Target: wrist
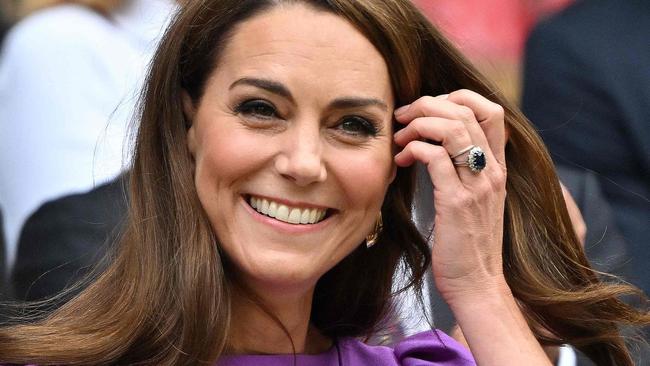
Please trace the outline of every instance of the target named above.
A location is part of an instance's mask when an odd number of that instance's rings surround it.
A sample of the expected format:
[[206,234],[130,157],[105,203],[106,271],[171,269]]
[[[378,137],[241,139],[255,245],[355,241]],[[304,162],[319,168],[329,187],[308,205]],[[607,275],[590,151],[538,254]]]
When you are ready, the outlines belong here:
[[514,297],[509,286],[503,277],[498,277],[487,280],[477,281],[465,281],[468,282],[458,286],[448,286],[443,292],[441,289],[441,294],[446,302],[452,310],[459,308],[475,308],[478,306],[484,307],[490,305],[505,304],[514,301]]

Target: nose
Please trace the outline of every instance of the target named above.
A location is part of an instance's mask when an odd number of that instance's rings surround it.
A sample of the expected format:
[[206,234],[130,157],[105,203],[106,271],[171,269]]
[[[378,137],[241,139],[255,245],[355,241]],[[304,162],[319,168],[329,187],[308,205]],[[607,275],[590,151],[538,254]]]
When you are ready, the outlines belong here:
[[283,147],[275,160],[275,168],[280,175],[300,186],[307,186],[313,183],[326,181],[327,173],[323,160],[322,155],[323,148],[319,128],[310,126],[299,127],[295,126],[293,133],[288,133],[283,142]]

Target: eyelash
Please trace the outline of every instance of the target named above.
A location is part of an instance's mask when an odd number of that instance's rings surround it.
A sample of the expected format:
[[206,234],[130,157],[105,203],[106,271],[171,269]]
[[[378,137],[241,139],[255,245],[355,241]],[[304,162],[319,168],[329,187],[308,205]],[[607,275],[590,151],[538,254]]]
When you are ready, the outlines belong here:
[[[350,115],[342,118],[340,122],[336,126],[336,128],[341,130],[344,134],[356,137],[376,137],[380,129],[377,122],[357,115]],[[266,121],[276,118],[280,118],[277,113],[277,111],[273,104],[267,101],[259,99],[254,99],[241,102],[234,109],[235,113],[261,120]],[[353,131],[346,131],[341,127],[350,122],[355,122],[357,128]]]
[[342,127],[345,123],[352,122],[357,122],[357,127],[361,127],[361,131],[357,131],[353,132],[349,131],[345,132],[351,135],[367,137],[372,137],[377,136],[378,132],[378,128],[376,123],[372,121],[362,117],[358,116],[346,116],[338,125],[337,127]]
[[[277,118],[277,112],[274,106],[270,103],[266,101],[262,100],[247,100],[237,105],[234,109],[234,112],[246,116],[251,116],[258,119],[269,120],[273,118]],[[260,114],[255,112],[260,112],[260,108],[266,108],[266,112],[271,112],[270,116]]]

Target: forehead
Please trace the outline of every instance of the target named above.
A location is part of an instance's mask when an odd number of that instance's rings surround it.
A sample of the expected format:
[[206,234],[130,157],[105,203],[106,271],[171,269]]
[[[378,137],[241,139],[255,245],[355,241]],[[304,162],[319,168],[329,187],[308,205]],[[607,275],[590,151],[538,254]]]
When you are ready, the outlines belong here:
[[391,89],[387,65],[380,53],[364,35],[345,19],[336,15],[304,5],[303,4],[277,6],[238,25],[223,50],[216,72],[233,78],[251,74],[279,79],[285,83],[317,84],[322,93],[324,87],[354,88],[357,92],[372,92],[377,96],[392,98]]

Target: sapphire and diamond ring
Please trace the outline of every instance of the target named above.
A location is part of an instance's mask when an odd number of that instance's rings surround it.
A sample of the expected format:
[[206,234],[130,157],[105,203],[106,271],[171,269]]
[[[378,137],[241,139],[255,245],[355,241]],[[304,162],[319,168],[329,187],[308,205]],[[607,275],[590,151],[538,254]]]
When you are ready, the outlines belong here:
[[[464,149],[458,153],[451,156],[452,161],[455,166],[465,166],[469,167],[472,172],[477,173],[481,171],[485,168],[487,163],[485,153],[480,147],[476,146],[471,146],[465,149]],[[463,159],[455,159],[466,153],[467,153],[467,157]]]

